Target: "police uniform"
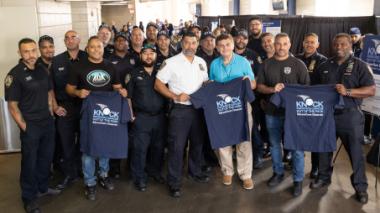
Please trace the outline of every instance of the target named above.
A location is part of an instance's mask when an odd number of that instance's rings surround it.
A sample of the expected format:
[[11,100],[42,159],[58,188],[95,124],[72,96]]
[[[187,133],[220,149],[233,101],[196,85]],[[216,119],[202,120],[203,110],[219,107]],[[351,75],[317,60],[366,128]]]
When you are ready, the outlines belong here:
[[216,58],[219,57],[219,53],[215,50],[214,50],[212,55],[208,55],[202,48],[198,48],[197,53],[196,51],[196,55],[200,57],[205,60],[205,63],[206,61],[208,71],[210,70],[210,66],[212,61]]
[[108,44],[104,47],[104,51],[103,58],[107,59],[108,58],[114,53],[114,45],[110,44]]
[[246,58],[249,62],[253,71],[255,76],[259,75],[258,74],[258,71],[262,62],[260,56],[254,51],[248,48],[247,47],[243,53],[239,54],[240,55]]
[[29,69],[21,60],[8,74],[5,80],[5,100],[18,102],[18,107],[26,124],[26,130],[20,130],[21,150],[22,157],[21,162],[20,182],[22,193],[22,199],[25,205],[32,202],[37,198],[37,194],[47,192],[48,186],[50,166],[53,158],[54,150],[54,120],[49,110],[48,99],[48,91],[52,89],[51,81],[45,69],[40,65],[36,65],[34,70]]
[[136,63],[135,65],[135,60],[128,56],[128,54],[124,57],[123,58],[115,54],[112,54],[108,59],[114,66],[120,77],[120,81],[123,87],[126,88],[126,84],[127,84],[126,80],[127,74],[130,74],[133,69],[135,69]]
[[[344,108],[335,110],[336,135],[342,142],[349,155],[354,174],[351,175],[351,182],[356,192],[366,192],[368,186],[365,171],[365,160],[363,155],[362,144],[364,133],[364,115],[360,108],[362,101],[362,99],[344,96]],[[315,82],[322,84],[343,84],[347,89],[351,89],[375,85],[371,70],[367,64],[356,57],[350,56],[345,62],[340,65],[338,65],[334,58],[329,59],[318,68],[315,77]],[[327,184],[331,182],[332,169],[331,165],[331,161],[333,153],[319,153],[319,173],[318,180]]]
[[169,52],[168,56],[163,55],[158,47],[157,48],[157,57],[155,65],[156,68],[159,69],[164,61],[169,58],[177,54],[177,53],[170,45],[169,48]]
[[[202,175],[201,169],[202,153],[202,149],[206,127],[202,121],[202,115],[201,111],[194,109],[190,101],[185,102],[175,102],[173,107],[169,115],[168,144],[168,174],[167,181],[171,189],[179,189],[181,186],[181,179],[182,173],[184,152],[188,139],[190,139],[189,159],[188,160],[189,175],[193,177],[198,177]],[[177,95],[184,93],[189,95],[197,91],[208,78],[206,61],[195,55],[193,62],[189,62],[183,53],[177,55],[166,60],[157,75],[157,78],[163,83],[168,85],[170,91]]]
[[[132,144],[131,166],[132,176],[136,185],[143,188],[147,181],[147,177],[145,173],[145,166],[147,169],[148,175],[157,178],[161,178],[161,171],[163,163],[163,157],[166,133],[166,126],[165,107],[166,99],[154,89],[154,85],[157,73],[157,69],[154,69],[150,75],[142,66],[132,71],[130,75],[130,79],[127,85],[128,96],[131,100],[135,119],[132,125]],[[148,163],[146,163],[147,155],[148,157]]]
[[80,156],[79,147],[76,139],[79,137],[79,125],[80,115],[81,99],[71,97],[67,94],[65,89],[69,74],[72,65],[87,58],[87,53],[81,50],[80,49],[77,56],[75,59],[70,57],[68,50],[54,57],[51,67],[51,74],[54,86],[54,91],[57,103],[57,104],[65,109],[67,113],[65,116],[57,116],[56,121],[57,136],[59,140],[63,162],[61,164],[62,170],[65,176],[72,179],[78,177],[80,169]]
[[[313,76],[318,67],[321,64],[327,60],[327,58],[323,55],[317,52],[315,52],[315,53],[308,57],[306,57],[304,53],[303,53],[296,55],[296,57],[305,63],[306,67],[307,67],[311,82],[311,85],[315,84],[315,82],[313,82],[314,77]],[[313,175],[317,175],[318,169],[318,161],[319,163],[318,157],[318,153],[314,153],[314,151],[311,155],[311,161],[312,167],[311,174],[312,178],[315,178],[315,176]]]
[[41,57],[39,57],[36,62],[36,64],[40,64],[50,73],[51,64],[48,64],[43,61]]
[[128,50],[129,54],[125,57],[129,60],[127,60],[129,64],[136,68],[140,66],[141,65],[140,58],[140,53],[136,52],[132,47]]

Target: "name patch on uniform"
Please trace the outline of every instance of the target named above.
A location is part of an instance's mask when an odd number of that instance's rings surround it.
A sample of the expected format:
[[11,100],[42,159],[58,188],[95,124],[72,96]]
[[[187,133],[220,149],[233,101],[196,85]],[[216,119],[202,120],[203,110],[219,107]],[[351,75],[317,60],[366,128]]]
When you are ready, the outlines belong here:
[[59,66],[58,71],[62,71],[66,68],[63,67],[60,67]]
[[33,80],[32,79],[32,77],[31,76],[28,76],[24,79],[27,81]]
[[131,65],[135,65],[135,60],[134,59],[130,59],[130,63]]
[[205,71],[205,69],[202,64],[199,64],[199,67],[201,71]]
[[129,82],[131,78],[131,74],[128,73],[128,75],[127,73],[124,80],[125,84],[129,84],[127,83]]
[[6,88],[8,88],[12,85],[13,81],[13,76],[11,75],[7,75],[4,82]]
[[143,80],[143,77],[139,76],[138,75],[137,80]]
[[103,70],[93,70],[88,74],[86,78],[87,82],[93,86],[97,87],[101,87],[106,85],[110,82],[111,78],[109,74],[105,71]]
[[114,65],[118,64],[118,61],[113,61],[112,64],[116,64]]
[[291,72],[291,67],[284,67],[284,73],[286,74],[290,74]]

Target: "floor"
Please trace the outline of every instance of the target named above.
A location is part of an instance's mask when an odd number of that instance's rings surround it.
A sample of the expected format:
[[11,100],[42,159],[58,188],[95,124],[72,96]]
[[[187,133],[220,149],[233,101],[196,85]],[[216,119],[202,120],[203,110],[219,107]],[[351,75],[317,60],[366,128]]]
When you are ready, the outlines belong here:
[[[146,192],[137,192],[125,173],[119,180],[114,181],[116,189],[108,192],[98,187],[97,200],[93,201],[86,200],[83,193],[83,186],[80,180],[56,197],[45,197],[39,201],[43,212],[60,213],[114,213],[118,212],[149,213],[204,213],[223,213],[282,212],[286,213],[301,212],[316,212],[327,213],[332,212],[359,213],[363,212],[374,213],[380,213],[380,183],[377,190],[375,190],[375,167],[367,164],[367,175],[369,182],[369,202],[365,205],[359,204],[354,198],[354,191],[350,184],[349,177],[351,173],[350,164],[344,149],[341,150],[335,165],[332,183],[327,190],[310,190],[308,186],[310,182],[308,175],[310,168],[310,153],[306,154],[305,170],[306,176],[304,183],[303,194],[299,197],[294,199],[291,195],[292,178],[289,172],[287,172],[285,181],[277,187],[269,189],[264,182],[272,175],[270,160],[266,160],[264,169],[254,171],[253,177],[256,184],[253,190],[247,191],[242,188],[240,182],[235,175],[232,186],[223,186],[221,182],[221,173],[217,168],[212,171],[210,184],[198,184],[185,177],[183,181],[183,196],[178,199],[170,198],[166,186],[150,181]],[[12,213],[17,212],[23,212],[18,181],[20,166],[20,154],[0,154],[0,212]],[[370,149],[367,145],[366,150]]]

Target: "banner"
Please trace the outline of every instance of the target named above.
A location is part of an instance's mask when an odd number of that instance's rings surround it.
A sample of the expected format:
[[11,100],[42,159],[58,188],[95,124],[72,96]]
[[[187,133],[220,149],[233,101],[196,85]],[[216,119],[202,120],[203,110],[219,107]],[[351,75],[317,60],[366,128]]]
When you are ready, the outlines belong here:
[[281,32],[281,20],[272,20],[270,21],[263,21],[263,32],[269,32],[273,34],[274,35],[275,35]]
[[378,35],[375,35],[371,36],[366,36],[363,40],[363,47],[361,55],[361,59],[369,64],[373,71],[375,83],[376,85],[376,92],[375,96],[368,98],[364,99],[362,106],[363,110],[376,115],[380,115],[380,36]]

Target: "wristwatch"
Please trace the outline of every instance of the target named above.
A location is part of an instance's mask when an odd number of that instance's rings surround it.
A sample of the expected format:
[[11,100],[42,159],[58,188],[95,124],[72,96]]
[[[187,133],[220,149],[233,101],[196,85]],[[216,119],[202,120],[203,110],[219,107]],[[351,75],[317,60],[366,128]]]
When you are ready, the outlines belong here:
[[351,89],[346,89],[346,96],[350,97],[351,95]]

